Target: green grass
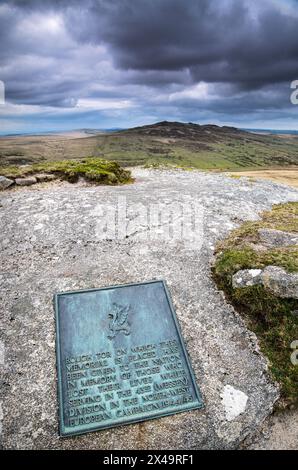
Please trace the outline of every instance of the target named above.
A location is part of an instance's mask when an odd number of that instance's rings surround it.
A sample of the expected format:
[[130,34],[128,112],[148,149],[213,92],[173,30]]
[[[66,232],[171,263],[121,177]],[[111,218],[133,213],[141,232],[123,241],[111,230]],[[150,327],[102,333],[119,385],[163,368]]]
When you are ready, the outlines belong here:
[[0,139],[0,164],[3,166],[15,163],[27,163],[73,159],[81,159],[83,155],[92,155],[97,158],[118,162],[121,166],[165,165],[169,164],[183,168],[194,168],[202,170],[235,170],[283,167],[297,165],[298,145],[298,138],[282,138],[270,135],[243,134],[230,131],[223,134],[217,131],[213,134],[198,137],[193,139],[187,136],[170,139],[128,131],[97,135],[91,137],[76,139],[64,139],[40,137],[36,136],[12,139]]
[[203,148],[192,143],[178,139],[175,144],[168,144],[155,141],[152,138],[131,136],[127,137],[119,137],[111,135],[97,147],[97,151],[101,152],[105,158],[115,160],[129,166],[149,164],[150,165],[163,165],[169,163],[181,167],[192,167],[198,169],[217,170],[255,169],[264,167],[297,165],[298,141],[291,146],[284,143],[281,148],[281,144],[277,144],[273,138],[268,140],[266,143],[255,141],[250,142],[232,141],[208,144],[207,148]]
[[272,211],[265,212],[260,221],[244,223],[240,228],[233,231],[228,238],[217,245],[217,255],[213,270],[213,276],[218,285],[225,293],[230,302],[237,308],[247,322],[249,328],[255,332],[259,339],[261,350],[268,359],[272,376],[281,384],[281,396],[280,407],[292,406],[298,408],[298,366],[293,365],[290,360],[290,356],[293,351],[290,346],[293,341],[298,340],[298,317],[291,312],[298,310],[298,300],[277,298],[259,285],[250,287],[234,289],[232,285],[232,277],[239,269],[262,268],[268,265],[281,266],[289,272],[298,272],[298,246],[293,246],[270,249],[263,251],[254,249],[254,245],[259,243],[258,228],[271,228],[294,232],[298,232],[298,203],[289,203],[275,206]]
[[48,173],[57,175],[57,177],[73,182],[77,182],[80,177],[82,177],[89,181],[95,182],[99,184],[121,184],[130,182],[132,180],[130,171],[123,169],[119,164],[119,163],[91,157],[78,160],[66,160],[51,162],[45,162],[22,166],[6,166],[0,167],[0,174],[1,174],[9,178],[23,177],[40,173]]

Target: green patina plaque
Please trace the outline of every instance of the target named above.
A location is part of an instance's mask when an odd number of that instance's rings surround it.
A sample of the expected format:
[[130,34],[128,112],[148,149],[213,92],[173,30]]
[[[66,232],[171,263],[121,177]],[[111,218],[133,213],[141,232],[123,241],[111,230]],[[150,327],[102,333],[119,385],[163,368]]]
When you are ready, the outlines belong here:
[[56,328],[57,334],[57,358],[60,431],[61,436],[69,436],[160,417],[202,407],[202,401],[182,338],[176,316],[164,281],[149,282],[72,292],[59,293],[55,295]]

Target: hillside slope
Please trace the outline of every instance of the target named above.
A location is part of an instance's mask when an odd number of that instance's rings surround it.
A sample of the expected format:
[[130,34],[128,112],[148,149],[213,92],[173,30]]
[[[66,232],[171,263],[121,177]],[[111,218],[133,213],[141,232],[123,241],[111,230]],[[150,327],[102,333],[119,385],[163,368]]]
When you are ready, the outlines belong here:
[[117,161],[122,164],[130,166],[141,165],[171,165],[204,169],[231,170],[264,168],[292,166],[298,164],[298,136],[290,136],[268,135],[251,133],[231,127],[211,125],[202,125],[195,124],[163,121],[152,125],[138,127],[126,130],[94,135],[84,138],[67,138],[62,135],[40,136],[23,136],[4,138],[0,138],[0,164],[18,164],[31,163],[35,161],[75,158],[91,156]]
[[211,125],[201,125],[190,123],[169,122],[164,121],[152,125],[139,127],[120,132],[112,136],[116,139],[120,136],[133,142],[147,144],[147,161],[154,163],[170,163],[204,169],[224,169],[272,166],[279,166],[296,165],[298,161],[298,137],[281,137],[277,135],[268,135],[251,133],[232,127]]

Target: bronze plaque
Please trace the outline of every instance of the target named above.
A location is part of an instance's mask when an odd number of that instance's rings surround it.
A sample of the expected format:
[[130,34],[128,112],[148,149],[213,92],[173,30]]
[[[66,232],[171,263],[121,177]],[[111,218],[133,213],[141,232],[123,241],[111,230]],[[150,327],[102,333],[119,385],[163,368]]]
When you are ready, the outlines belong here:
[[203,407],[202,401],[182,338],[177,320],[166,285],[163,280],[142,283],[72,292],[59,293],[55,295],[56,328],[57,334],[57,358],[60,431],[61,436],[69,436],[164,416],[180,412]]

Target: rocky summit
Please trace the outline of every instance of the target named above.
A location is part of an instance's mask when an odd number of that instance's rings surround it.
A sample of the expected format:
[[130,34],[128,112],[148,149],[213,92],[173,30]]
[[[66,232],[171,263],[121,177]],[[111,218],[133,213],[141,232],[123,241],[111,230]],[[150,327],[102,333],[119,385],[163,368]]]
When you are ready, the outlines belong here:
[[[236,449],[256,433],[270,413],[280,391],[268,374],[267,362],[260,352],[256,336],[248,330],[243,321],[216,287],[210,272],[215,244],[245,220],[257,220],[259,213],[277,203],[298,200],[298,192],[286,186],[264,181],[252,182],[245,178],[233,179],[223,175],[203,173],[196,171],[134,169],[135,183],[123,186],[92,186],[55,182],[1,192],[1,249],[2,253],[1,292],[5,292],[1,312],[2,325],[0,346],[1,390],[1,440],[3,448],[18,449],[220,449]],[[203,410],[196,410],[158,419],[65,439],[58,437],[54,309],[52,302],[53,294],[57,292],[145,281],[164,278],[169,288],[205,406]],[[167,219],[147,219],[146,214],[155,212],[158,205],[171,212],[176,227],[182,222],[187,230],[179,237],[167,233]],[[198,238],[191,238],[191,223],[178,208],[194,204]],[[115,232],[113,222],[115,213],[126,216]]]

